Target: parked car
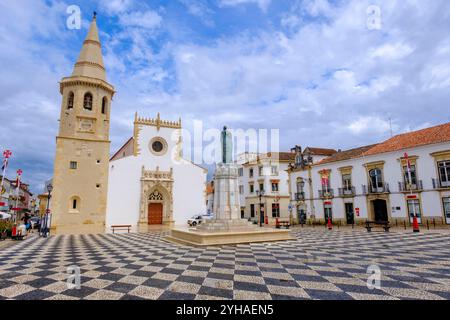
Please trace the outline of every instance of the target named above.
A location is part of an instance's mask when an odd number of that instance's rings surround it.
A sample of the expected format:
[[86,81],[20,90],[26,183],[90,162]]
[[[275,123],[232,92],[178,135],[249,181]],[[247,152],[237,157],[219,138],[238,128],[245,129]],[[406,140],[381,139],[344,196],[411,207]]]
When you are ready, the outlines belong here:
[[188,220],[188,225],[192,227],[199,225],[206,220],[208,220],[212,218],[214,216],[210,215],[196,215],[189,219]]
[[11,215],[7,213],[1,212],[0,213],[0,220],[5,220],[11,218]]

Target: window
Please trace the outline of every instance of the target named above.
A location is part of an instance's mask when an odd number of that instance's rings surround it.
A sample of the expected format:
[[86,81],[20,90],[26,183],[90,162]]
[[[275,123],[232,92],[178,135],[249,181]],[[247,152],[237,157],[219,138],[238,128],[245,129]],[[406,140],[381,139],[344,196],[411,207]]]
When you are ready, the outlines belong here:
[[403,167],[404,179],[405,184],[408,188],[410,181],[412,186],[416,186],[417,185],[416,172],[416,167],[415,165],[411,165],[410,167],[411,181],[410,180],[407,166],[405,166]]
[[252,178],[254,174],[253,168],[250,168],[249,171],[249,177],[251,177]]
[[297,193],[302,193],[304,191],[304,187],[305,183],[302,179],[298,178],[300,179],[297,179],[296,187],[297,189]]
[[250,193],[253,193],[254,191],[254,186],[255,185],[251,184],[249,186]]
[[343,176],[342,174],[343,187],[344,191],[350,191],[352,187],[352,183],[351,176],[350,174],[344,174]]
[[107,104],[108,102],[107,97],[103,97],[102,102],[102,106],[101,110],[102,114],[106,114],[107,108]]
[[419,200],[408,200],[407,202],[408,208],[408,212],[410,219],[411,224],[413,221],[414,213],[416,216],[419,224],[420,222],[421,224],[421,213]]
[[279,191],[279,183],[277,182],[272,182],[272,191],[275,192]]
[[264,191],[264,183],[260,183],[259,185],[259,189],[260,191]]
[[376,168],[369,171],[370,180],[372,188],[382,188],[383,186],[382,173],[381,169]]
[[244,187],[245,186],[241,185],[239,187],[239,194],[244,194]]
[[84,100],[83,105],[84,109],[88,110],[92,110],[93,98],[92,94],[88,92],[84,96]]
[[70,164],[70,169],[74,169],[73,170],[77,169],[77,162],[75,161],[71,161]]
[[438,163],[439,177],[441,184],[444,187],[449,187],[450,185],[450,161],[443,161]]
[[70,200],[70,210],[68,211],[74,212],[78,212],[80,207],[80,198],[77,196],[73,196]]
[[447,197],[443,198],[443,203],[444,213],[447,225],[448,224],[450,224],[450,197]]
[[70,92],[68,96],[67,105],[67,109],[72,109],[74,105],[74,93],[72,92]]
[[279,203],[272,203],[272,217],[275,218],[279,218],[280,216],[280,214]]
[[264,169],[261,165],[260,167],[258,167],[259,176],[263,176],[264,174]]
[[243,168],[238,168],[238,173],[239,177],[242,177],[243,175]]
[[255,206],[256,205],[252,204],[250,206],[250,214],[253,219],[255,216]]
[[271,166],[271,175],[277,176],[278,174],[278,167],[276,166]]
[[163,143],[162,145],[161,141],[155,141],[154,143],[153,141],[152,148],[153,150],[158,153],[162,151],[163,149]]

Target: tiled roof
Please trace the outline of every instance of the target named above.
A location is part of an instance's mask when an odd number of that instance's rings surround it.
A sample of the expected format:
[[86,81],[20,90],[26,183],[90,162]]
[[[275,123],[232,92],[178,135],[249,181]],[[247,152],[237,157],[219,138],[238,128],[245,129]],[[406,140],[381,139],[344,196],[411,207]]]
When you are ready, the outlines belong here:
[[369,150],[377,146],[375,143],[374,145],[370,145],[356,148],[338,152],[329,157],[326,158],[315,164],[318,165],[335,162],[348,160],[351,159],[356,158],[362,155]]
[[331,156],[336,153],[337,153],[337,151],[333,149],[321,148],[312,147],[308,147],[304,150],[309,150],[312,155],[318,155]]
[[450,141],[450,123],[444,124],[428,128],[412,132],[397,135],[383,142],[372,148],[364,153],[364,156],[373,155],[381,153],[396,151],[410,148],[415,147],[439,143]]

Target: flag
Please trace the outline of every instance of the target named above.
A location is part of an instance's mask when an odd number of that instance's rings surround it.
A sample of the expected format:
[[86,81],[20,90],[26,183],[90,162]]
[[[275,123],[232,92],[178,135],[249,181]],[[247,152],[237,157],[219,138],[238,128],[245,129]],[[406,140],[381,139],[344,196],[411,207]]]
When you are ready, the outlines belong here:
[[2,167],[2,171],[5,171],[6,168],[8,163],[8,158],[4,158],[3,161]]

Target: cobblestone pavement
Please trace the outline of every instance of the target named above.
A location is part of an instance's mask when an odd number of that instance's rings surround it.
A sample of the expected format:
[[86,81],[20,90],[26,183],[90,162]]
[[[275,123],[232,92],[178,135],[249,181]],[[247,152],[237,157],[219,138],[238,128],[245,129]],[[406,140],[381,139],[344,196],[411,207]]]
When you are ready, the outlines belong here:
[[[53,236],[48,239],[36,238],[23,241],[0,251],[0,299],[267,299],[450,299],[450,233],[432,232],[416,234],[401,232],[367,232],[360,230],[297,229],[291,231],[297,240],[284,242],[201,248],[184,247],[165,242],[161,238],[167,233],[155,231],[147,233],[64,236]],[[367,268],[371,265],[378,265],[382,272],[380,289],[370,290],[367,285]],[[81,289],[69,289],[66,282],[69,275],[67,266],[77,265],[81,271]]]

